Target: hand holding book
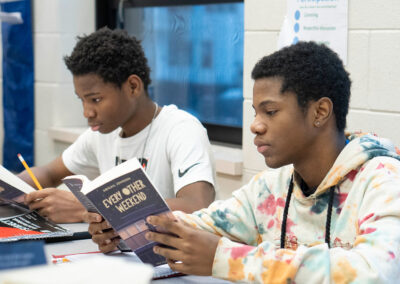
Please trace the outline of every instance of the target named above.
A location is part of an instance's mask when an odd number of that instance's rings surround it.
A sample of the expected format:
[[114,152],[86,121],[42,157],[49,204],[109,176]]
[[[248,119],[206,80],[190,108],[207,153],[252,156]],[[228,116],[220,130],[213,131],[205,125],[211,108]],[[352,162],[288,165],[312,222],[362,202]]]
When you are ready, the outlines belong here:
[[[143,262],[150,263],[156,266],[166,262],[165,258],[158,255],[154,254],[153,249],[155,243],[147,240],[144,235],[151,230],[159,230],[159,227],[152,227],[147,224],[145,220],[148,215],[168,215],[174,218],[165,201],[158,192],[141,166],[137,159],[132,159],[113,168],[100,176],[91,182],[84,176],[71,176],[64,179],[63,181],[87,209],[91,211],[99,212],[118,234],[121,238],[138,256]],[[103,232],[108,229],[106,222],[101,222],[98,231]],[[109,238],[109,240],[116,236],[113,230],[105,233]],[[114,245],[119,241],[116,239]]]
[[30,210],[22,203],[26,194],[35,192],[36,190],[21,179],[0,165],[0,242],[7,242],[25,239],[44,239],[72,235],[72,232],[52,222],[41,216],[35,211]]
[[170,233],[168,235],[158,232],[150,232],[146,234],[146,238],[159,244],[153,248],[155,253],[166,258],[171,269],[187,274],[200,275],[207,276],[212,274],[212,269],[216,250],[221,236],[215,234],[207,231],[198,229],[190,226],[181,221],[169,219],[164,216],[151,216],[146,219],[151,225],[163,227]]
[[92,237],[93,242],[97,243],[101,252],[106,253],[114,251],[118,249],[122,252],[132,252],[131,248],[125,244],[118,234],[106,220],[98,213],[91,212],[87,212],[84,216],[84,221],[90,224],[88,229]]

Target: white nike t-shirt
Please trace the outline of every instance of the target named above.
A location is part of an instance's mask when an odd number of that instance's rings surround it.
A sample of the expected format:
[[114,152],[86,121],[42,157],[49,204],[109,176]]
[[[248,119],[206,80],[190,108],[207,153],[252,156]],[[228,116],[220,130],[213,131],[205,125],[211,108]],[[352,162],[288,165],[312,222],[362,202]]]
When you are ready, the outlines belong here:
[[[163,106],[161,111],[151,124],[135,135],[127,138],[120,138],[121,129],[119,128],[108,134],[102,134],[88,129],[68,148],[63,152],[62,159],[67,168],[74,174],[83,174],[92,179],[113,167],[122,161],[135,157],[139,159],[143,158],[147,163],[146,171],[161,194],[165,198],[173,198],[182,187],[198,181],[205,181],[214,185],[214,171],[211,150],[206,130],[196,118],[187,112],[180,110],[174,105]],[[144,150],[145,139],[149,133],[148,139]],[[143,149],[144,154],[142,158]]]

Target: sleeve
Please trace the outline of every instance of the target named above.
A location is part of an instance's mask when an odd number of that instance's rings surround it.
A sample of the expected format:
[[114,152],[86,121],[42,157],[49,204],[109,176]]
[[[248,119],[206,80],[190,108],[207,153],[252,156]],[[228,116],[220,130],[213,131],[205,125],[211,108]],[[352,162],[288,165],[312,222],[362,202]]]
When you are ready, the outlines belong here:
[[213,158],[211,148],[205,128],[197,121],[191,119],[187,119],[174,125],[168,137],[167,146],[168,157],[171,163],[171,169],[173,178],[175,194],[183,187],[189,184],[200,181],[206,181],[213,185],[215,184],[214,179],[214,173]]
[[179,211],[175,211],[174,214],[184,222],[194,227],[216,234],[220,236],[224,236],[232,240],[242,243],[257,245],[260,239],[255,219],[251,205],[247,197],[246,186],[234,192],[232,197],[224,201],[219,200],[215,201],[207,208],[202,209],[192,214],[186,214]]
[[97,159],[93,148],[95,143],[92,131],[88,129],[78,137],[78,139],[63,152],[62,157],[63,161],[65,165],[72,173],[86,175],[90,179],[97,177],[100,173],[99,171]]
[[259,236],[254,222],[250,212],[251,208],[249,200],[243,192],[235,193],[236,197],[223,203],[213,203],[209,208],[190,214],[177,213],[178,217],[191,225],[223,236],[218,245],[214,259],[212,276],[233,281],[242,281],[254,283],[398,283],[400,275],[400,168],[398,161],[396,165],[386,163],[380,170],[376,171],[365,180],[365,188],[356,190],[364,190],[364,195],[358,208],[357,236],[351,250],[337,247],[329,249],[327,244],[320,244],[312,247],[300,246],[295,250],[277,248],[271,241],[256,242]]

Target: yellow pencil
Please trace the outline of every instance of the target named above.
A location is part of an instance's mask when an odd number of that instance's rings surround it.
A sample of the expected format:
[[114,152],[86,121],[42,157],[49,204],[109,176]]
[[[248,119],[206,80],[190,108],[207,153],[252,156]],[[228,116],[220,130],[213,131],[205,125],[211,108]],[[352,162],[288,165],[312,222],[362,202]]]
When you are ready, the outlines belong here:
[[27,171],[33,181],[38,189],[41,190],[42,188],[42,187],[37,179],[29,167],[24,159],[21,154],[18,154],[18,157],[21,162]]

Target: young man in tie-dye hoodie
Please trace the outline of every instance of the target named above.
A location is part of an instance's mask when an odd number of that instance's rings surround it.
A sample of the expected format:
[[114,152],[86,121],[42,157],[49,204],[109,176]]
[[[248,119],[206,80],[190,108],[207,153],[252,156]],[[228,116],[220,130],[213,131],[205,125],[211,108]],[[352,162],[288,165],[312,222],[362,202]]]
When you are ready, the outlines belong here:
[[233,193],[233,197],[225,201],[216,201],[207,208],[190,215],[177,212],[178,221],[153,216],[148,218],[149,223],[167,228],[172,234],[149,233],[147,238],[175,248],[156,247],[154,251],[166,257],[171,268],[188,274],[209,275],[234,281],[265,283],[400,283],[400,152],[387,140],[366,134],[345,135],[344,131],[350,96],[350,79],[341,61],[333,51],[322,45],[302,42],[281,50],[260,60],[252,71],[254,81],[253,102],[255,117],[250,129],[255,135],[254,141],[258,151],[262,154],[269,169],[255,176],[249,183]]

